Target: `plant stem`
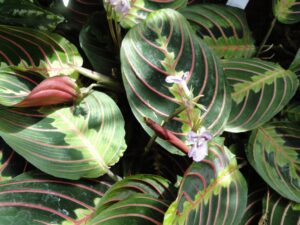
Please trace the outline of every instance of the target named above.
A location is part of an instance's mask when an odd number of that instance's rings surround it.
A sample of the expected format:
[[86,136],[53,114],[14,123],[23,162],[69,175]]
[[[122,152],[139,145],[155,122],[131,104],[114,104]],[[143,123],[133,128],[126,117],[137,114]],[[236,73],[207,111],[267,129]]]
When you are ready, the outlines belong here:
[[111,36],[113,40],[114,45],[116,50],[119,49],[119,45],[118,38],[115,31],[112,19],[113,18],[109,17],[107,19],[108,23]]
[[122,90],[119,83],[114,79],[108,76],[82,67],[71,65],[69,65],[82,75],[91,79],[97,81],[97,84],[108,89],[110,89],[117,92],[121,92],[119,91]]
[[275,17],[274,17],[269,28],[269,29],[260,45],[256,55],[257,58],[259,56],[262,50],[270,36],[275,26],[276,22],[277,21]]
[[122,178],[120,176],[116,175],[110,170],[108,168],[107,173],[107,175],[113,180],[117,182],[122,180]]
[[121,30],[119,25],[116,20],[115,22],[114,20],[114,25],[115,31],[117,42],[117,47],[118,53],[121,47],[122,38],[121,35]]
[[[186,109],[186,106],[182,106],[179,108],[171,114],[169,116],[167,119],[163,121],[161,126],[163,127],[164,126],[171,120],[176,116],[182,112]],[[158,137],[157,134],[154,134],[150,139],[145,148],[145,150],[144,154],[147,154],[150,150],[156,139]]]

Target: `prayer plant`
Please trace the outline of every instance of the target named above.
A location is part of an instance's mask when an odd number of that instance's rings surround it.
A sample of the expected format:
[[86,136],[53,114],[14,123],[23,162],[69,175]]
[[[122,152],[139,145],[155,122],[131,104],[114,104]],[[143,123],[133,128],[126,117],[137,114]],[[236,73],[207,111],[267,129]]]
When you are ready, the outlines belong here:
[[0,225],[39,225],[44,224],[67,225],[236,225],[300,225],[300,101],[299,97],[300,53],[300,0],[251,1],[245,10],[240,8],[244,1],[199,0],[0,0],[0,201]]

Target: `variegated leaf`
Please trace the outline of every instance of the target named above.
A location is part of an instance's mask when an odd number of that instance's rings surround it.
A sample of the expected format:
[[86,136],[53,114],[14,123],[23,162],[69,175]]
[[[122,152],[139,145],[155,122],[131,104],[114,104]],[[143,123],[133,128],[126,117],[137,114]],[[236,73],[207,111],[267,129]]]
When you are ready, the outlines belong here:
[[232,108],[228,122],[225,129],[231,132],[242,132],[257,128],[268,121],[278,113],[290,100],[294,95],[297,89],[299,83],[295,74],[291,71],[283,69],[280,65],[258,59],[238,59],[234,60],[224,60],[223,65],[226,77],[232,89],[231,95],[233,100]]
[[266,196],[263,200],[263,204],[265,209],[269,209],[266,213],[265,222],[269,225],[299,225],[300,223],[300,206],[299,202],[298,204],[292,201],[290,201],[286,199],[274,192],[270,194],[269,200]]
[[[146,19],[146,18],[150,13],[160,9],[168,8],[176,10],[183,8],[187,5],[187,0],[130,0],[128,4],[129,4],[129,9],[124,12],[119,12],[114,5],[113,7],[108,3],[106,6],[108,13],[112,13],[109,11],[113,10],[113,15],[114,19],[120,22],[121,26],[125,28],[131,28]],[[116,4],[122,4],[121,0],[120,2]]]
[[284,116],[286,116],[287,117],[289,121],[296,122],[300,123],[300,102],[296,102],[292,103],[288,105],[287,106],[283,111]]
[[170,201],[175,198],[174,189],[171,184],[167,179],[155,175],[151,175],[139,174],[140,175],[135,175],[127,177],[121,181],[119,181],[113,185],[103,197],[99,203],[97,207],[97,213],[101,213],[105,209],[116,203],[125,199],[137,193],[144,194],[151,196],[154,198],[159,199],[166,201]]
[[210,145],[208,158],[198,163],[194,162],[186,172],[181,182],[181,183],[177,198],[170,206],[164,217],[164,225],[205,225],[222,224],[226,225],[233,224],[239,224],[242,218],[247,202],[247,185],[245,179],[239,171],[235,157],[230,152],[221,142],[215,142]]
[[[246,209],[245,209],[243,217],[239,225],[262,225],[264,224],[259,224],[259,220],[260,221],[263,214],[262,209],[262,202],[263,198],[267,192],[267,190],[266,186],[262,186],[262,185],[256,189],[248,194],[247,205]],[[249,183],[249,187],[250,189],[252,185],[257,185]]]
[[65,19],[61,16],[53,13],[42,8],[27,0],[2,0],[0,3],[0,23],[7,25],[20,26],[34,28],[45,31],[53,31],[59,23]]
[[68,181],[55,178],[36,172],[30,172],[19,176],[10,181],[0,183],[0,212],[1,224],[28,225],[55,224],[74,225],[85,224],[90,219],[91,214],[95,212],[95,207],[105,192],[112,185],[104,179],[97,180]]
[[135,225],[161,225],[163,220],[164,213],[168,207],[167,203],[150,195],[142,194],[135,194],[111,206],[95,215],[86,225],[95,225],[99,224],[104,225],[118,225],[122,224]]
[[250,29],[249,29],[244,11],[240,9],[216,4],[200,4],[187,7],[180,11],[188,20],[199,37],[201,37],[205,43],[209,45],[219,57],[228,59],[231,58],[247,58],[253,56],[255,49],[254,41],[251,35]]
[[33,29],[0,25],[0,63],[1,67],[8,66],[16,66],[20,70],[31,70],[35,72],[38,72],[45,76],[63,75],[71,75],[75,70],[68,65],[69,64],[80,66],[82,65],[82,59],[74,45],[61,36],[53,33],[49,33]]
[[252,132],[247,149],[247,157],[250,163],[259,174],[270,186],[284,197],[296,202],[300,203],[300,168],[299,163],[300,135],[300,126],[293,122],[273,122],[260,127]]
[[[289,70],[293,71],[294,72],[295,72],[299,79],[300,75],[300,48],[299,48],[296,54],[294,59],[290,65]],[[300,6],[300,3],[299,4]]]
[[125,135],[123,118],[117,106],[113,100],[105,94],[98,92],[94,92],[81,101],[80,104],[70,107],[46,107],[38,109],[28,108],[24,109],[14,109],[4,107],[0,107],[0,134],[6,142],[10,146],[21,155],[38,168],[47,173],[57,177],[61,177],[71,179],[78,179],[81,177],[98,177],[110,171],[109,167],[115,164],[123,154],[126,147],[124,137]]
[[[209,131],[215,135],[221,133],[229,115],[230,106],[231,104],[229,95],[226,88],[224,76],[219,62],[211,51],[195,34],[184,17],[174,10],[168,9],[163,9],[151,14],[146,21],[136,26],[128,32],[122,42],[121,55],[123,81],[125,86],[127,97],[134,114],[146,131],[151,135],[154,133],[144,123],[144,117],[148,117],[160,124],[165,119],[177,109],[180,107],[178,100],[170,91],[171,86],[165,81],[167,76],[188,72],[189,74],[187,80],[188,86],[193,92],[193,96],[204,95],[198,102],[206,107],[207,111],[203,115],[203,124]],[[165,127],[184,139],[188,131],[187,124],[183,118],[185,112],[175,118],[166,125]],[[165,147],[169,152],[181,154],[179,151],[164,141],[159,140],[159,143]]]
[[275,16],[281,23],[288,24],[292,24],[296,23],[300,21],[300,0],[287,0],[289,1],[283,0],[273,0],[273,12]]
[[28,165],[27,161],[23,158],[20,156],[13,150],[3,141],[1,137],[0,138],[0,182],[12,179],[14,177],[22,173],[27,169]]

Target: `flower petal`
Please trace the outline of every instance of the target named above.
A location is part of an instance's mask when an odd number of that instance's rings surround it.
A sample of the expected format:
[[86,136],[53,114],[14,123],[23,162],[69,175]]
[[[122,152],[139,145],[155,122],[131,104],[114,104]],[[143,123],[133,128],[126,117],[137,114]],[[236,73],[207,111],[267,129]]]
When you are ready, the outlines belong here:
[[174,83],[179,84],[185,81],[180,77],[176,76],[167,76],[165,80],[167,83]]
[[194,161],[199,162],[203,160],[208,154],[208,146],[206,141],[203,142],[199,145],[198,146],[196,145],[193,146],[188,153],[188,156],[194,160]]

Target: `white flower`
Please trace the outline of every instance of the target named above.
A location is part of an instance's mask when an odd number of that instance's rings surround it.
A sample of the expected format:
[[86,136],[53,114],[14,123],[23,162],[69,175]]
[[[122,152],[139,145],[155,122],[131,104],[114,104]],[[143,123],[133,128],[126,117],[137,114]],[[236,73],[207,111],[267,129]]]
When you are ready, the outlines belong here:
[[190,131],[188,134],[188,140],[189,144],[192,144],[192,146],[188,153],[188,155],[191,159],[192,157],[194,161],[199,162],[203,160],[208,154],[208,141],[212,139],[214,137],[210,133],[206,131],[204,127],[202,127],[199,134],[195,133],[196,132]]
[[166,77],[165,81],[168,83],[171,83],[180,84],[182,88],[187,96],[190,96],[191,94],[186,82],[187,78],[189,74],[189,72],[185,72],[182,77],[171,75]]
[[126,15],[130,9],[130,7],[131,9],[130,0],[108,0],[108,3],[113,7],[115,11],[124,15]]

